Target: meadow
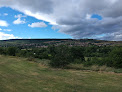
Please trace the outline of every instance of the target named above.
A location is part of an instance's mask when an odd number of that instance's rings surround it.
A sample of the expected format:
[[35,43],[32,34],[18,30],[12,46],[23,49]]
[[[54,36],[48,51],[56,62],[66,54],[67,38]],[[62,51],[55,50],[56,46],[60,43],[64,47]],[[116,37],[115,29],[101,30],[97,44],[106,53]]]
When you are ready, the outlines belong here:
[[106,72],[94,71],[70,69],[64,69],[52,68],[44,64],[44,60],[40,60],[37,62],[28,61],[28,59],[26,58],[11,56],[2,56],[1,54],[0,59],[0,92],[122,92],[122,73]]

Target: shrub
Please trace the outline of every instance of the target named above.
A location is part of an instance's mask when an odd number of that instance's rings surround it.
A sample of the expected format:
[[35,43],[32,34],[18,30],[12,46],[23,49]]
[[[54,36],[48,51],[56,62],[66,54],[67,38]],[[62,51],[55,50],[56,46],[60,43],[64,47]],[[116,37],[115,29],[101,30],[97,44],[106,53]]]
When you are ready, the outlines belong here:
[[7,54],[11,56],[15,56],[17,49],[14,47],[9,47],[7,50]]
[[84,60],[85,62],[85,59],[83,53],[83,49],[79,47],[72,47],[71,49],[71,53],[73,57],[74,61],[74,63],[82,63]]
[[99,66],[97,65],[93,65],[92,67],[91,65],[91,70],[95,71],[99,71]]
[[35,63],[35,58],[31,57],[29,57],[28,56],[27,61],[34,61]]
[[0,47],[0,54],[5,54],[5,52],[4,48]]
[[20,50],[17,54],[16,52],[16,56],[21,57],[26,57],[27,55],[26,56],[27,52],[26,50]]
[[73,58],[70,51],[67,46],[60,46],[55,49],[56,54],[53,55],[51,60],[50,65],[53,67],[62,68],[66,66],[72,62],[73,62]]
[[99,70],[102,71],[106,71],[108,67],[104,65],[105,66],[101,66]]
[[86,66],[90,66],[95,65],[99,65],[100,61],[97,57],[92,57],[94,58],[88,58],[86,62],[83,63],[85,67]]
[[84,61],[83,60],[79,59],[74,59],[74,62],[72,63],[76,64],[80,64]]
[[118,68],[122,68],[122,48],[117,48],[115,49],[111,51],[113,52],[110,52],[108,65],[111,66]]

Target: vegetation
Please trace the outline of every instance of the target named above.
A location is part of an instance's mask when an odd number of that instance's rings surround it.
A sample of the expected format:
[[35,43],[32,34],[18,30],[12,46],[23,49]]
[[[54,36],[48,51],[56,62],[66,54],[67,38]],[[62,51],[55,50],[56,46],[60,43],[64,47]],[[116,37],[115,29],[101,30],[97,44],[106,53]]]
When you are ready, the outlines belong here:
[[88,39],[13,39],[9,40],[0,40],[0,47],[8,47],[13,46],[11,47],[15,46],[19,48],[32,48],[36,47],[38,48],[42,47],[46,47],[50,45],[59,45],[57,46],[61,45],[76,46],[86,46],[84,47],[89,46],[122,46],[122,41],[106,41],[102,40]]
[[93,66],[91,65],[105,66],[103,65],[110,67],[118,68],[122,68],[122,47],[116,46],[113,47],[109,46],[110,47],[102,46],[91,46],[87,47],[73,46],[72,47],[65,45],[61,45],[57,46],[51,45],[53,46],[49,46],[46,48],[39,48],[23,49],[15,47],[0,47],[0,54],[2,55],[6,55],[22,57],[32,58],[47,59],[52,61],[49,64],[53,67],[63,68],[72,63],[77,64],[84,64],[84,66]]
[[112,53],[111,51],[109,58],[110,58],[110,62],[109,60],[108,65],[119,68],[122,68],[122,48],[114,48],[116,49],[112,50]]
[[[71,69],[54,69],[47,66],[45,66],[44,62],[48,62],[46,63],[50,62],[46,60],[35,59],[34,62],[26,60],[28,59],[26,58],[11,56],[0,56],[0,92],[121,92],[122,90],[122,74],[118,74],[109,72],[108,73],[104,72],[103,73],[99,72],[90,71],[83,71]],[[72,68],[73,67],[78,67],[78,65],[82,66],[83,67],[81,64],[76,64],[73,66],[74,64],[72,64]],[[99,67],[96,68],[96,66],[92,66],[93,70],[95,70]]]
[[[6,43],[1,43],[0,52],[0,92],[41,92],[39,91],[46,92],[82,92],[80,91],[87,92],[121,92],[122,90],[122,48],[121,46],[105,45],[99,45],[97,44],[101,44],[101,42],[106,43],[106,41],[88,40],[83,40],[82,44],[80,42],[81,40],[54,40],[56,41],[50,40],[40,40],[34,40],[36,41],[30,40],[25,40],[24,42],[17,40],[15,40],[10,41],[3,41]],[[79,46],[79,45],[85,44],[83,46]],[[88,45],[87,43],[86,45],[87,41],[89,41]],[[11,44],[11,43],[16,43],[12,45]]]
[[61,67],[62,68],[69,64],[73,62],[73,57],[71,52],[67,46],[61,46],[59,47],[54,49],[55,54],[52,54],[52,56],[51,60],[50,65],[54,67]]

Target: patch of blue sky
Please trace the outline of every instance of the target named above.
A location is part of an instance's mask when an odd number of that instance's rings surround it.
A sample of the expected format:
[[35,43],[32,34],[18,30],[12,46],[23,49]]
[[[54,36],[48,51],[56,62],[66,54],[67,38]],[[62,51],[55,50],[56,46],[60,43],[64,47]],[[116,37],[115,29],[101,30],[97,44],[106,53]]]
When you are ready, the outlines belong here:
[[[51,25],[47,22],[44,23],[48,26],[47,27],[41,28],[32,28],[27,25],[30,24],[31,24],[35,22],[44,22],[44,21],[36,19],[36,18],[28,16],[27,17],[23,17],[21,18],[22,20],[25,19],[26,21],[26,23],[24,24],[13,24],[13,20],[14,21],[18,19],[13,16],[20,14],[24,15],[24,14],[20,12],[10,8],[6,7],[2,7],[1,9],[0,7],[0,11],[1,17],[0,15],[0,20],[4,20],[8,22],[9,26],[7,27],[0,27],[0,28],[5,29],[9,29],[13,30],[9,32],[7,31],[4,33],[12,34],[17,37],[24,38],[31,38],[35,39],[33,38],[39,38],[37,39],[42,38],[40,39],[44,38],[42,39],[47,38],[73,38],[69,35],[63,34],[64,33],[59,33],[58,30],[55,30],[55,32],[52,28],[52,25]],[[3,16],[4,12],[5,13],[9,14],[7,16]]]
[[93,14],[91,17],[91,18],[95,18],[99,20],[102,20],[103,19],[102,16],[101,16],[97,14]]

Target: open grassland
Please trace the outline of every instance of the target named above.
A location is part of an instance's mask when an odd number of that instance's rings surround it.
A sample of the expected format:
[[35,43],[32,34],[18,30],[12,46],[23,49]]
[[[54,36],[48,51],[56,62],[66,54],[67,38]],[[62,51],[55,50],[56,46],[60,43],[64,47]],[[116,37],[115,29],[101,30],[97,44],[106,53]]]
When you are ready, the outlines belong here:
[[28,61],[27,60],[26,58],[13,57],[7,56],[0,56],[0,92],[122,92],[122,74],[120,73],[103,72],[103,73],[91,71],[86,71],[70,69],[55,69],[44,66],[42,64]]

